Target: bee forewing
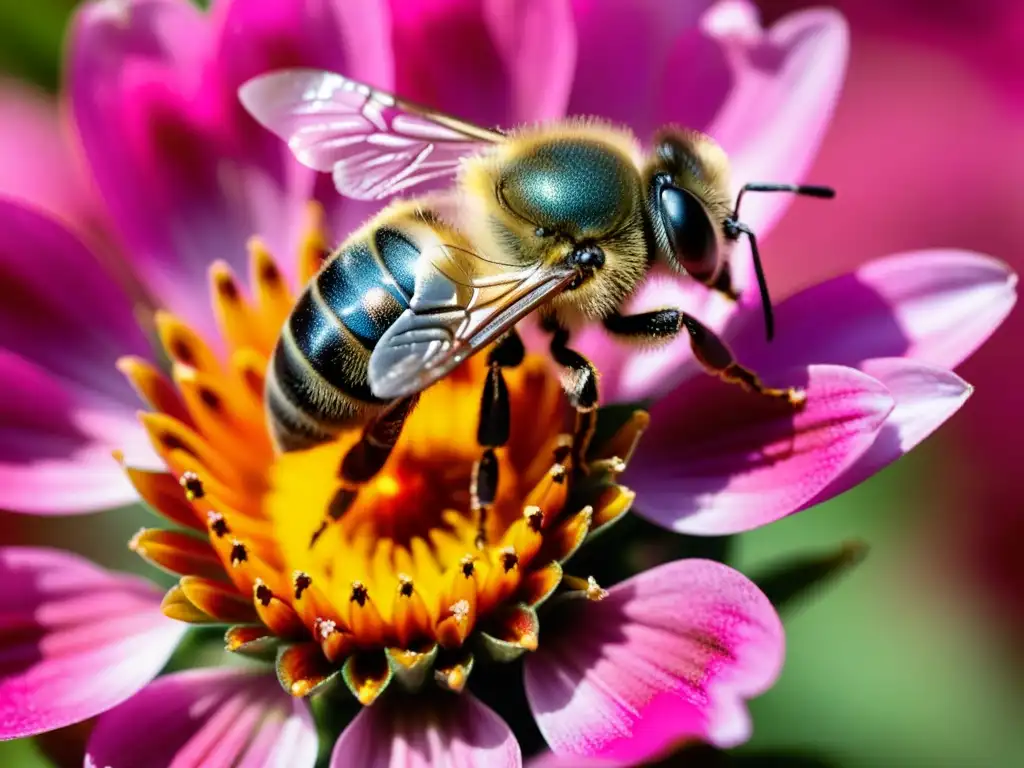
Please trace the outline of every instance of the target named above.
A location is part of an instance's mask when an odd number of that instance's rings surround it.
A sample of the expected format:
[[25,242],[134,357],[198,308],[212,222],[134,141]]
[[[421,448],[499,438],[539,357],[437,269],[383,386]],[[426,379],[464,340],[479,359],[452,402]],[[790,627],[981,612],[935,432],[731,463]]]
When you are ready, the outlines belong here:
[[477,351],[495,340],[520,320],[567,286],[576,275],[570,268],[551,268],[538,265],[518,269],[484,260],[466,252],[460,257],[452,257],[453,251],[448,249],[446,257],[423,261],[410,306],[382,336],[370,357],[368,375],[370,388],[375,396],[384,399],[397,398],[421,391],[444,376]]
[[433,180],[454,176],[463,157],[477,153],[492,143],[503,140],[502,135],[424,108],[332,72],[307,69],[288,69],[259,76],[242,85],[238,94],[243,105],[256,120],[286,141],[299,162],[318,171],[331,172],[338,192],[354,199],[377,200]]

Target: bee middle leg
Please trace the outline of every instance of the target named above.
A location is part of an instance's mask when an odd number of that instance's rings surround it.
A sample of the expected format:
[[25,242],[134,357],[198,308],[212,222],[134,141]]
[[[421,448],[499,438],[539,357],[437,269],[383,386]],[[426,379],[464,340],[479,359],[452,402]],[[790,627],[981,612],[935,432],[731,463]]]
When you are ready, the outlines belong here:
[[481,457],[474,466],[471,483],[471,505],[478,518],[477,546],[481,548],[486,544],[486,532],[487,516],[496,496],[499,474],[499,465],[495,449],[506,445],[510,436],[511,410],[509,393],[502,370],[518,367],[525,357],[525,348],[517,332],[513,329],[488,353],[489,370],[482,394],[477,435],[477,441],[484,450]]
[[552,318],[542,318],[542,327],[551,334],[550,351],[556,363],[563,367],[562,385],[577,415],[577,422],[572,445],[572,465],[575,472],[586,472],[585,456],[596,428],[599,394],[597,369],[586,357],[568,346],[570,335],[569,331]]
[[662,342],[670,340],[684,330],[688,333],[691,347],[695,356],[705,369],[728,382],[737,384],[750,392],[773,399],[783,400],[792,407],[801,407],[805,400],[805,394],[797,388],[776,388],[766,387],[755,373],[737,362],[730,349],[722,339],[692,316],[678,309],[664,309],[631,315],[614,314],[604,319],[604,326],[613,335],[636,341]]
[[342,518],[358,497],[359,489],[382,469],[397,442],[405,422],[416,403],[418,394],[392,402],[364,427],[360,440],[348,450],[341,462],[338,475],[342,484],[329,502],[325,517],[310,539],[311,548],[331,524]]

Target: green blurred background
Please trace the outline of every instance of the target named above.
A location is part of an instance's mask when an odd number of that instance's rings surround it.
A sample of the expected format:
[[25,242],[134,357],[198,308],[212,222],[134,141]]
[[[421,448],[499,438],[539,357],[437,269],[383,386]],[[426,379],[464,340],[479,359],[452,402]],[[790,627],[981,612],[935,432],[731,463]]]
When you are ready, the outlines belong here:
[[[997,393],[985,394],[991,368],[1005,369],[1009,333],[1005,330],[964,374],[980,387],[964,412],[938,437],[858,490],[823,506],[739,538],[735,564],[750,576],[798,551],[825,551],[853,538],[870,544],[869,559],[853,572],[787,612],[788,661],[777,687],[752,704],[756,736],[744,750],[798,749],[848,768],[866,766],[999,767],[1024,765],[1024,720],[1018,650],[1021,606],[1012,581],[1019,568],[1017,526],[991,532],[986,516],[998,519],[1007,503],[1019,523],[1020,504],[982,493],[992,481],[986,447],[1005,459],[1020,450],[1015,434],[994,445],[984,426],[992,419],[1004,419]],[[877,154],[879,137],[860,127],[858,110],[875,109],[883,126],[887,115],[875,98],[879,92],[898,103],[919,104],[924,120],[930,108],[917,89],[924,81],[878,68],[898,55],[921,56],[931,66],[937,58],[977,79],[979,96],[994,103],[992,120],[1018,121],[1022,115],[998,109],[999,100],[1019,94],[1011,66],[996,60],[980,26],[965,30],[960,12],[974,15],[991,5],[1001,13],[1013,4],[888,2],[844,3],[852,21],[854,49],[850,87],[822,153],[815,179],[834,183],[846,194],[844,167],[862,163],[861,151]],[[0,0],[0,73],[57,93],[63,32],[75,2],[71,0]],[[24,543],[61,542],[116,568],[142,570],[139,560],[114,542],[126,541],[149,517],[143,509],[127,509],[98,515],[46,521],[0,513],[3,538]],[[983,249],[1012,262],[1024,249],[1020,223],[1003,219],[994,223],[977,214],[968,229],[945,233],[939,243],[930,232],[911,233],[892,248],[945,244]],[[796,286],[838,271],[839,261],[819,258],[807,264],[806,253],[823,253],[837,233],[809,229],[798,208],[773,239],[790,244],[802,241],[780,279]],[[31,742],[0,743],[0,766],[50,766]],[[889,244],[876,236],[845,262],[885,254]],[[767,1],[763,9],[768,19],[801,3]],[[1023,60],[1024,38],[995,43],[1009,47]],[[1024,157],[1024,130],[1008,140]],[[1006,29],[1003,16],[987,19],[989,30]],[[935,132],[963,130],[936,122],[928,129]],[[983,548],[993,538],[1003,542],[998,551]],[[890,206],[916,204],[905,195]],[[994,557],[1011,561],[991,569]],[[1000,83],[989,83],[994,70]]]

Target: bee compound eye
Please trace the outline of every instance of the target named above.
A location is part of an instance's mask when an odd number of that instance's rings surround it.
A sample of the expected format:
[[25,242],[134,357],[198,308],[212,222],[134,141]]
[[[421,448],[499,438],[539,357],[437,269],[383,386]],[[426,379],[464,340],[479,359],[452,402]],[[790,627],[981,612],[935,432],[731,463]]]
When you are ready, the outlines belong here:
[[703,282],[712,281],[718,270],[718,244],[713,224],[705,207],[693,193],[672,185],[665,185],[660,190],[658,199],[661,218],[671,251],[670,257],[680,267],[696,279]]

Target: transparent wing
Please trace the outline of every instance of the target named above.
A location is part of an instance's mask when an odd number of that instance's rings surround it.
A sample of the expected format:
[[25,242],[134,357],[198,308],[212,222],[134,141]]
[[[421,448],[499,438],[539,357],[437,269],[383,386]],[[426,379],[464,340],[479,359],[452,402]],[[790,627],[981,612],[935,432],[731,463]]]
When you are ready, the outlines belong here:
[[539,265],[517,267],[486,260],[475,253],[443,244],[421,261],[410,306],[383,335],[372,352],[369,363],[369,385],[375,396],[388,399],[405,396],[422,390],[445,375],[478,350],[495,340],[518,321],[563,289],[575,278],[575,271],[569,268],[552,268]]
[[461,159],[505,138],[499,133],[490,131],[397,98],[392,95],[334,73],[309,69],[288,69],[259,76],[242,85],[238,95],[244,107],[260,123],[288,142],[290,149],[301,163],[319,171],[331,171],[339,193],[355,199],[378,200],[429,181],[455,175]]

